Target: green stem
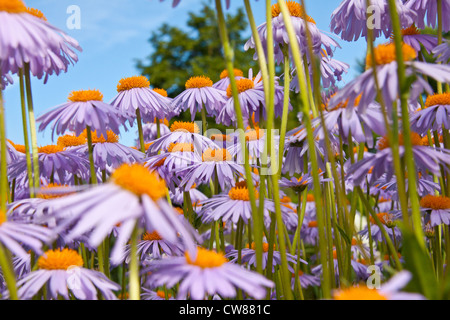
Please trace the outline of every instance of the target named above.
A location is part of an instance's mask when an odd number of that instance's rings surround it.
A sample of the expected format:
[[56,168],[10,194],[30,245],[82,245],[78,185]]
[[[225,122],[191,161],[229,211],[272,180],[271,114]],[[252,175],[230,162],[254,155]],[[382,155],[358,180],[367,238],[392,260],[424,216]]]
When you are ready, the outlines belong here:
[[420,209],[417,188],[416,173],[411,135],[411,133],[408,106],[409,86],[406,86],[406,68],[404,62],[403,53],[402,49],[403,45],[402,35],[399,15],[397,14],[396,0],[389,0],[389,6],[393,29],[396,52],[397,72],[401,105],[402,122],[404,142],[404,158],[406,162],[408,177],[408,190],[411,206],[413,225],[413,230],[420,245],[425,249],[424,233],[422,227]]
[[88,147],[90,166],[91,180],[91,184],[95,185],[98,183],[97,178],[97,172],[95,168],[94,160],[93,155],[93,151],[92,134],[90,126],[88,126],[86,127],[87,137]]
[[3,275],[5,279],[9,293],[9,299],[12,300],[19,300],[17,292],[17,289],[15,276],[12,265],[11,264],[11,260],[7,251],[0,242],[0,266],[2,269]]
[[137,245],[139,237],[139,229],[137,222],[132,234],[131,239],[131,248],[129,270],[130,274],[129,278],[130,296],[130,300],[140,300],[140,288],[139,265],[139,257],[137,251]]
[[140,142],[140,151],[144,153],[144,155],[146,151],[145,148],[145,144],[143,132],[143,127],[141,113],[139,108],[137,109],[136,110],[136,114],[138,129],[139,138]]
[[21,105],[22,117],[22,121],[24,140],[27,169],[28,180],[30,192],[30,198],[34,198],[33,176],[33,172],[31,158],[29,140],[28,133],[27,114],[26,110],[25,87],[23,69],[19,69],[20,91]]
[[29,64],[26,62],[24,69],[25,80],[27,97],[28,107],[28,117],[30,128],[30,132],[32,153],[32,157],[34,177],[34,188],[39,188],[40,184],[40,175],[38,153],[37,138],[36,123],[35,119],[33,102],[31,85],[30,68]]

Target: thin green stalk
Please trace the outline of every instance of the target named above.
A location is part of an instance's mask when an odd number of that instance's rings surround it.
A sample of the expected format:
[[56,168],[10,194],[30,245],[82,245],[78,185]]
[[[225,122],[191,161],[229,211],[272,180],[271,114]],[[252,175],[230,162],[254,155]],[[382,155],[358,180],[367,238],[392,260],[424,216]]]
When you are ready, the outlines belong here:
[[390,15],[392,22],[395,46],[396,50],[397,72],[401,105],[402,123],[404,142],[404,157],[406,164],[408,175],[408,188],[411,207],[414,233],[421,247],[426,248],[422,226],[419,202],[417,191],[416,173],[411,136],[411,132],[408,106],[409,86],[407,86],[406,75],[406,68],[404,62],[403,53],[402,49],[403,45],[402,35],[400,21],[395,0],[389,0]]
[[141,113],[139,108],[137,109],[136,110],[136,114],[138,130],[140,145],[140,151],[144,153],[146,152],[145,148],[145,144],[143,132],[143,127]]
[[139,265],[139,256],[137,251],[137,247],[139,236],[139,227],[137,222],[132,234],[131,239],[131,247],[130,258],[129,271],[130,275],[129,278],[130,296],[130,300],[140,300],[140,288]]
[[302,106],[303,117],[307,133],[309,153],[311,162],[314,188],[314,193],[317,211],[319,234],[319,243],[321,264],[322,264],[324,270],[323,292],[326,299],[331,298],[331,280],[328,271],[328,263],[326,255],[327,247],[325,240],[324,227],[325,226],[322,208],[322,196],[320,190],[320,183],[318,171],[317,155],[314,151],[315,149],[315,145],[312,126],[311,125],[310,114],[311,108],[306,85],[306,77],[301,57],[300,50],[296,35],[292,23],[287,5],[283,0],[277,0],[282,13],[286,29],[288,34],[295,66],[297,70]]
[[28,133],[27,114],[26,110],[25,87],[23,69],[19,69],[20,92],[21,104],[22,117],[22,121],[24,140],[25,153],[26,157],[27,171],[28,180],[30,193],[30,198],[34,198],[33,175],[32,171],[33,173],[31,158],[29,140]]
[[[245,131],[244,126],[242,112],[239,100],[237,84],[235,78],[233,61],[234,57],[233,50],[229,41],[227,28],[223,10],[221,0],[215,0],[216,9],[218,21],[219,31],[223,47],[227,69],[229,75],[232,94],[238,127],[242,133]],[[244,165],[246,178],[247,188],[248,188],[251,207],[254,226],[256,231],[255,238],[262,239],[262,224],[261,217],[259,217],[256,202],[255,189],[252,177],[252,171],[247,157],[244,157],[245,161]],[[262,274],[262,241],[255,241],[255,249],[257,257],[257,271]],[[239,140],[242,152],[248,152],[246,145],[244,134],[239,134]]]
[[9,292],[9,299],[12,300],[19,300],[17,292],[17,289],[15,276],[11,262],[11,260],[7,251],[0,242],[0,267],[2,268],[2,272]]
[[93,151],[92,134],[90,126],[87,126],[86,129],[87,135],[88,149],[90,165],[91,180],[91,184],[95,185],[98,183],[97,178],[97,172],[95,168],[94,160],[93,155]]
[[1,150],[0,162],[0,214],[5,216],[0,216],[0,221],[6,221],[6,215],[7,207],[6,207],[8,188],[7,163],[6,129],[5,118],[5,111],[4,107],[3,100],[2,90],[0,90],[0,152]]
[[29,63],[25,63],[24,72],[26,88],[28,107],[28,117],[30,129],[31,144],[32,154],[32,158],[34,177],[34,188],[39,188],[40,184],[40,175],[38,153],[37,138],[36,123],[35,119],[33,102],[31,84],[30,68]]

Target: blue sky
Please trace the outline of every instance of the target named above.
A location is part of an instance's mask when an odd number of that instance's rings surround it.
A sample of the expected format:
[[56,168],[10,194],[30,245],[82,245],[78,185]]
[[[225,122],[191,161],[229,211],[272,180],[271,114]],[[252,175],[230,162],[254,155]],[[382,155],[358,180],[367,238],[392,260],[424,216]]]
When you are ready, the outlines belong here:
[[[166,22],[172,25],[184,28],[190,11],[200,11],[202,0],[182,0],[178,8],[171,8],[172,0],[161,2],[156,0],[27,0],[26,5],[41,10],[46,16],[48,21],[79,41],[83,49],[79,56],[79,62],[74,66],[70,66],[68,72],[59,76],[52,76],[45,86],[41,80],[33,79],[32,84],[35,109],[37,117],[53,107],[67,101],[68,94],[73,90],[90,89],[99,89],[104,95],[104,101],[110,102],[116,94],[116,85],[121,78],[139,74],[135,64],[136,59],[143,59],[151,53],[152,49],[148,41],[150,34]],[[18,81],[4,91],[8,138],[18,144],[23,144],[23,135],[21,125],[20,101]],[[306,0],[308,14],[313,17],[321,30],[328,32],[331,13],[340,4],[339,0]],[[355,76],[356,60],[364,57],[366,44],[363,39],[355,43],[340,41],[342,48],[336,50],[335,58],[351,64],[351,70],[344,80],[348,81]],[[78,5],[81,10],[81,30],[69,30],[65,24],[69,16],[66,9],[71,5]],[[255,18],[259,25],[265,21],[264,0],[252,1]],[[121,134],[122,143],[129,145],[133,144],[137,129],[133,127],[130,132]],[[38,133],[38,145],[52,144],[50,132]],[[240,0],[232,0],[230,11],[234,11],[244,3]]]

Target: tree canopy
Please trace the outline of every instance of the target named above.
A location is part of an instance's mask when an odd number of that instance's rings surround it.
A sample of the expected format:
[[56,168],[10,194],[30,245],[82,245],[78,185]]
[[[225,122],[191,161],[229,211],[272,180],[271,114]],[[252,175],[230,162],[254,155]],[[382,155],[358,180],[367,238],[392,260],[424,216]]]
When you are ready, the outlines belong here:
[[[164,23],[157,31],[152,32],[149,42],[154,50],[145,60],[138,60],[137,66],[141,73],[150,79],[152,86],[165,89],[172,97],[184,90],[185,82],[192,76],[206,75],[211,78],[214,82],[220,80],[220,74],[225,68],[221,42],[217,25],[217,20],[215,12],[208,4],[204,3],[201,12],[190,12],[185,30]],[[253,60],[253,52],[244,52],[244,45],[248,38],[246,18],[243,9],[238,9],[236,14],[227,14],[230,41],[235,49],[235,67],[240,68],[245,72],[251,67],[255,68],[256,64]]]

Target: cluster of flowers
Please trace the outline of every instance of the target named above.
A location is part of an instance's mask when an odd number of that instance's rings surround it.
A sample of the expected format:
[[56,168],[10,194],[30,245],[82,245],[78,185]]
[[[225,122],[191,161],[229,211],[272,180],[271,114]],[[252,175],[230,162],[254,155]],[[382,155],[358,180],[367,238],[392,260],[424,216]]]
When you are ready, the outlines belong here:
[[[337,299],[420,299],[424,296],[397,292],[412,279],[408,271],[398,273],[389,284],[377,291],[358,284],[370,278],[369,265],[377,265],[386,281],[402,261],[403,235],[397,220],[410,221],[409,210],[401,204],[406,192],[420,196],[420,227],[432,252],[449,238],[450,212],[450,113],[450,65],[450,44],[435,36],[421,33],[425,26],[450,32],[450,20],[437,18],[450,16],[450,1],[419,0],[395,1],[403,34],[401,47],[390,41],[376,47],[367,55],[366,71],[339,90],[337,85],[350,66],[333,58],[339,42],[320,30],[298,2],[285,1],[293,25],[286,25],[281,4],[272,5],[272,21],[259,26],[244,49],[255,49],[273,44],[273,63],[284,64],[286,58],[295,61],[289,38],[293,29],[304,59],[303,66],[295,65],[284,78],[289,84],[282,87],[279,77],[272,78],[273,101],[268,101],[266,76],[231,68],[224,71],[216,83],[206,76],[188,78],[183,92],[172,100],[163,89],[153,88],[144,75],[119,80],[116,96],[107,104],[98,90],[71,91],[67,102],[36,118],[40,132],[50,128],[58,137],[55,146],[20,145],[6,139],[3,124],[1,133],[2,171],[0,219],[0,293],[3,298],[37,299],[113,299],[129,297],[147,299],[306,298],[327,298],[326,285],[336,288],[330,297]],[[75,50],[82,51],[77,42],[47,22],[41,11],[27,8],[21,0],[0,0],[0,88],[12,84],[12,74],[30,73],[40,79],[64,71],[78,59]],[[344,0],[331,16],[331,30],[343,40],[390,38],[394,30],[387,0],[370,1],[381,13],[382,29],[367,29],[366,0]],[[300,117],[297,128],[274,133],[264,129],[263,124],[279,117],[284,124],[293,108],[288,95],[300,92],[305,70],[311,95],[322,95],[322,102]],[[407,117],[396,108],[403,103],[399,95],[399,52],[408,80]],[[137,123],[139,136],[136,148],[119,143],[120,130]],[[400,177],[396,157],[404,164],[411,153],[416,172]],[[235,129],[225,134],[207,128],[207,117]],[[399,128],[398,121],[410,123],[411,132],[393,133],[390,127]],[[183,112],[190,112],[192,123],[176,119]],[[320,72],[321,88],[315,88],[314,73]],[[444,269],[443,259],[436,259],[436,270]],[[407,183],[414,174],[416,191]],[[430,79],[439,83],[435,94]],[[12,263],[7,263],[8,252],[12,253]],[[193,122],[200,113],[203,121]],[[323,296],[315,289],[323,287]],[[431,55],[434,62],[424,62]]]

